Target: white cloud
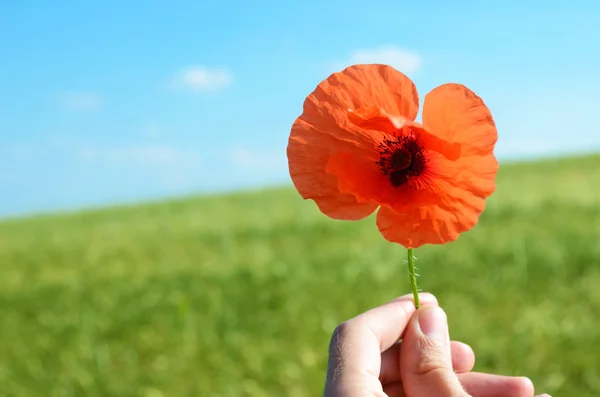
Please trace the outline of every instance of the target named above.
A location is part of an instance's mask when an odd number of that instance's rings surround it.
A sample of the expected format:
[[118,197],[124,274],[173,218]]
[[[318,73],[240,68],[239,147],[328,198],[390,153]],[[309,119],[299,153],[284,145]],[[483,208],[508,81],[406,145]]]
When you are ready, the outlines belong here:
[[73,110],[95,110],[99,109],[102,105],[102,100],[99,95],[93,93],[87,92],[72,92],[64,94],[60,97],[60,102],[62,106],[68,109]]
[[235,166],[245,169],[259,170],[272,170],[276,169],[287,168],[287,158],[285,154],[285,150],[277,151],[259,151],[244,147],[239,146],[231,149],[230,152],[230,157]]
[[210,68],[203,66],[192,66],[181,71],[171,80],[171,84],[174,88],[187,89],[198,92],[212,92],[222,90],[230,86],[233,82],[233,74],[225,68]]
[[340,70],[354,64],[367,64],[376,63],[389,65],[406,74],[413,74],[421,68],[422,64],[422,59],[417,53],[391,45],[368,49],[360,49],[353,52],[347,60],[336,64],[336,69]]

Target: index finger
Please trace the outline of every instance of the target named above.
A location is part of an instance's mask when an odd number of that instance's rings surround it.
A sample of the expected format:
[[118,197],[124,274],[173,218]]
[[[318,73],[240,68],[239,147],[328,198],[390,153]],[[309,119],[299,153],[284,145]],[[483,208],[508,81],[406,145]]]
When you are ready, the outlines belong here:
[[[412,294],[400,297],[390,302],[361,314],[339,325],[334,332],[330,344],[327,383],[328,388],[344,387],[349,382],[354,384],[361,378],[366,376],[375,380],[362,379],[363,382],[378,382],[381,360],[381,353],[397,342],[401,337],[415,310]],[[423,305],[437,305],[437,300],[432,294],[423,293],[418,295]]]

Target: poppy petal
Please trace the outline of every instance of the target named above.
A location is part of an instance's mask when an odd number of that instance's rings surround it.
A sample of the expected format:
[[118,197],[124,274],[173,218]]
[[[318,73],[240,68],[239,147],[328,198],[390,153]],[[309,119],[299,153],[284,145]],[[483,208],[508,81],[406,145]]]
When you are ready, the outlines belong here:
[[432,205],[416,208],[409,213],[399,214],[393,211],[388,207],[382,206],[377,213],[377,226],[385,239],[391,242],[399,243],[407,248],[417,248],[425,244],[441,244],[455,240],[458,236],[460,231],[453,227],[455,223],[446,221],[451,214],[443,210],[436,205]]
[[417,89],[413,82],[407,76],[388,65],[378,64],[361,64],[351,66],[338,73],[333,74],[319,85],[314,93],[319,93],[321,88],[327,95],[331,106],[338,107],[342,110],[375,107],[383,109],[389,114],[396,115],[414,121],[418,113],[419,107],[419,99]]
[[413,206],[405,212],[396,212],[394,207],[382,206],[378,212],[377,224],[380,231],[387,240],[401,244],[408,248],[416,248],[424,244],[442,244],[456,240],[460,234],[473,228],[477,223],[479,218],[485,207],[485,200],[480,197],[474,197],[464,190],[455,189],[447,183],[439,182],[435,188],[446,192],[453,191],[454,195],[429,195],[438,199],[436,203],[424,199],[421,206]]
[[[408,121],[401,117],[389,116],[379,109],[369,109],[365,110],[361,109],[357,112],[352,113],[355,121],[365,128],[385,130],[391,134],[379,134],[378,141],[371,151],[366,150],[359,153],[340,152],[333,155],[327,166],[327,172],[336,176],[339,181],[338,188],[343,192],[355,194],[362,201],[374,201],[380,204],[389,206],[399,213],[409,212],[415,207],[438,201],[437,194],[429,189],[427,184],[418,179],[412,180],[410,184],[395,186],[391,184],[389,175],[383,175],[379,165],[381,144],[385,138],[396,140],[398,136],[414,134],[418,136],[418,143],[428,148],[426,156],[428,160],[433,157],[441,155],[447,158],[457,158],[460,154],[460,144],[451,144],[430,134],[418,123]],[[433,175],[427,170],[421,179],[425,179]]]
[[475,226],[485,206],[485,199],[495,191],[495,177],[499,166],[493,154],[494,146],[497,140],[497,131],[492,117],[488,109],[480,98],[467,88],[458,84],[447,84],[435,89],[426,96],[423,112],[423,123],[427,131],[443,140],[461,146],[458,158],[451,159],[433,151],[428,153],[428,163],[426,172],[419,178],[419,188],[414,194],[418,196],[412,204],[420,203],[420,206],[403,206],[398,203],[391,206],[382,206],[377,215],[377,224],[383,236],[388,240],[413,248],[426,244],[442,244],[456,239],[459,235]]
[[338,177],[338,187],[341,192],[354,194],[359,201],[369,201],[376,202],[381,205],[392,204],[399,201],[403,203],[410,202],[411,191],[403,187],[395,187],[390,184],[389,175],[382,174],[379,163],[381,145],[385,138],[395,140],[398,135],[424,131],[418,123],[412,122],[400,116],[395,117],[387,114],[384,110],[376,107],[358,109],[354,111],[349,111],[348,115],[350,120],[354,124],[372,131],[374,143],[369,150],[364,150],[359,153],[339,152],[332,155],[327,165],[327,172]]
[[350,122],[360,128],[384,132],[388,134],[393,134],[408,122],[412,121],[402,116],[395,116],[391,115],[379,107],[375,106],[363,107],[355,110],[349,109],[347,114]]
[[414,189],[407,185],[392,187],[388,176],[381,174],[373,158],[368,156],[361,157],[345,153],[337,153],[330,158],[326,168],[327,172],[337,177],[339,190],[344,193],[353,194],[360,202],[375,202],[383,207],[387,207],[398,213],[409,213],[415,209],[427,205],[438,203],[440,198],[430,189]]
[[450,83],[439,86],[426,95],[424,102],[422,119],[424,127],[432,134],[447,141],[460,144],[462,148],[461,156],[484,155],[492,153],[497,139],[497,131],[491,113],[480,97],[463,85]]
[[419,137],[419,142],[430,151],[436,151],[451,160],[456,160],[461,154],[461,144],[456,142],[450,142],[435,135],[430,133],[420,124],[401,116],[395,116],[376,106],[361,108],[354,110],[348,109],[348,118],[351,123],[361,128],[386,133],[379,136],[382,138],[387,135],[401,135],[407,132],[402,129],[411,130],[418,133]]
[[328,173],[337,177],[339,190],[344,193],[353,194],[360,202],[374,202],[380,204],[382,199],[386,194],[386,190],[390,190],[390,185],[387,177],[381,174],[376,164],[376,159],[368,155],[360,156],[353,155],[343,152],[332,155],[327,165],[326,169]]
[[287,148],[288,164],[291,178],[295,187],[304,199],[311,199],[315,201],[321,212],[334,219],[347,220],[357,220],[365,218],[375,211],[377,204],[371,203],[359,202],[353,194],[339,191],[337,177],[327,172],[326,167],[332,154],[341,146],[350,151],[357,145],[356,141],[347,143],[343,142],[322,131],[317,129],[312,125],[298,118],[294,124]]
[[460,144],[461,152],[454,171],[441,167],[436,171],[440,177],[450,181],[456,186],[484,198],[492,194],[495,189],[495,178],[498,168],[498,164],[493,153],[498,136],[494,120],[489,110],[480,97],[463,85],[450,83],[437,87],[426,95],[423,111],[423,123],[429,132],[451,142]]
[[383,204],[378,213],[377,222],[379,229],[386,239],[403,245],[409,248],[415,248],[424,244],[442,244],[457,239],[460,233],[467,231],[476,225],[477,221],[485,206],[485,200],[479,192],[464,189],[449,177],[459,175],[459,165],[438,154],[436,156],[430,155],[428,170],[415,184],[418,188],[406,188],[403,193],[402,199],[398,198],[388,204]]
[[292,127],[287,150],[289,169],[294,185],[304,199],[314,199],[322,212],[335,219],[361,219],[369,215],[377,208],[378,204],[371,201],[363,202],[350,192],[340,192],[337,177],[327,172],[326,168],[331,156],[337,153],[346,153],[357,156],[361,156],[372,151],[374,146],[381,141],[384,132],[363,129],[349,121],[348,109],[356,109],[381,108],[393,114],[414,119],[418,112],[418,95],[415,86],[409,78],[387,65],[354,65],[334,74],[319,84],[315,90],[306,98],[302,115],[295,121]]
[[474,227],[485,207],[485,198],[495,190],[495,172],[487,173],[476,173],[477,168],[492,170],[497,168],[496,159],[492,156],[479,157],[472,163],[473,158],[468,158],[457,161],[451,161],[439,154],[435,155],[430,154],[427,172],[419,178],[418,189],[412,189],[412,199],[394,202],[390,205],[383,205],[378,214],[377,220],[380,231],[387,240],[399,243],[412,249],[424,244],[442,244],[455,240],[460,234]]

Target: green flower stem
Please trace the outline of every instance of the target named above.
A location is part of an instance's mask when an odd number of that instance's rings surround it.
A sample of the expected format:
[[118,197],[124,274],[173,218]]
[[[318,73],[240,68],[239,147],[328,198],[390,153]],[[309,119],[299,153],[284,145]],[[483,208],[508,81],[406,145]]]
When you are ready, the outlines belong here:
[[407,260],[408,265],[411,287],[413,293],[415,306],[417,309],[420,307],[420,303],[419,299],[417,282],[414,263],[413,250],[414,249],[410,248],[408,250],[408,262]]

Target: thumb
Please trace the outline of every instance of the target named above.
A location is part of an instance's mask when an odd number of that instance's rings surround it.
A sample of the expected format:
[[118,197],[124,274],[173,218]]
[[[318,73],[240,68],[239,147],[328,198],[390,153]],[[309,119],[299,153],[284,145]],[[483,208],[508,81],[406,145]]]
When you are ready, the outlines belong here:
[[412,318],[405,332],[400,351],[400,365],[403,387],[407,397],[469,397],[462,387],[452,367],[449,332],[446,315],[442,309],[436,306],[426,306],[420,308]]

